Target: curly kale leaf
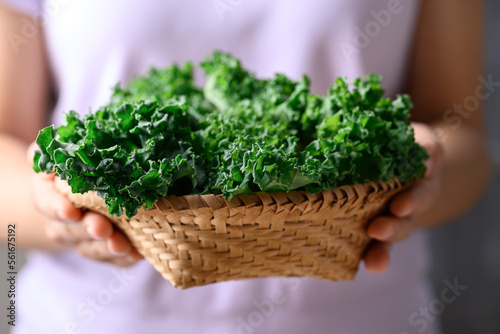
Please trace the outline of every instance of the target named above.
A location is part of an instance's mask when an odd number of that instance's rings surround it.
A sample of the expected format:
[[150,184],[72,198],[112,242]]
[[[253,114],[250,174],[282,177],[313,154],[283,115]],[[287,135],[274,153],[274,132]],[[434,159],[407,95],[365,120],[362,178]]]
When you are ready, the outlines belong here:
[[189,62],[182,66],[174,65],[164,69],[153,69],[146,75],[135,78],[127,87],[116,86],[108,105],[81,119],[74,111],[68,114],[64,125],[57,128],[51,126],[40,131],[37,141],[39,148],[35,155],[34,168],[37,172],[55,172],[71,186],[73,192],[97,191],[109,207],[109,212],[114,215],[125,213],[130,217],[142,206],[151,207],[159,197],[169,194],[220,193],[228,199],[235,195],[260,191],[273,192],[299,189],[313,193],[328,189],[376,180],[390,181],[395,176],[405,183],[425,174],[424,162],[428,157],[427,152],[416,143],[410,123],[411,100],[406,94],[392,99],[386,98],[381,87],[381,77],[373,75],[355,80],[351,86],[345,78],[338,78],[325,96],[310,94],[308,77],[295,81],[280,73],[269,79],[260,79],[252,72],[244,68],[239,60],[227,54],[216,52],[201,64],[207,80],[202,90],[196,86],[193,77],[193,67]]
[[[66,124],[56,129],[52,126],[43,129],[36,140],[40,149],[35,154],[35,170],[49,173],[54,171],[71,186],[73,192],[84,193],[90,190],[96,190],[109,207],[110,214],[121,215],[123,207],[129,217],[133,216],[141,205],[151,207],[160,196],[165,196],[172,187],[178,189],[178,193],[190,194],[199,185],[205,182],[203,162],[194,152],[191,145],[193,134],[190,129],[190,118],[181,106],[175,105],[160,107],[157,102],[125,104],[116,109],[107,107],[86,116],[81,121],[74,111],[66,115]],[[182,190],[175,185],[182,181]]]

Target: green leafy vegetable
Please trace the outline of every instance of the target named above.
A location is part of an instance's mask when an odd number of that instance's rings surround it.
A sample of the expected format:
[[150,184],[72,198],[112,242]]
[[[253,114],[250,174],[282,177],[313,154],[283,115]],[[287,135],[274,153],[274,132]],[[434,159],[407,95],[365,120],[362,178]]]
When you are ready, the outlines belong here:
[[395,99],[384,98],[380,77],[372,75],[362,79],[356,79],[351,88],[344,78],[338,78],[326,96],[310,94],[308,77],[296,82],[281,74],[263,81],[241,66],[240,61],[227,54],[217,52],[201,64],[207,80],[202,90],[195,86],[192,65],[188,63],[181,67],[174,65],[165,69],[153,69],[145,76],[138,77],[125,87],[116,86],[109,104],[81,118],[73,110],[66,115],[66,124],[57,128],[50,126],[40,131],[37,140],[39,148],[35,155],[34,168],[37,172],[56,173],[71,186],[73,192],[97,191],[109,207],[109,214],[133,216],[140,206],[151,207],[159,197],[170,194],[219,193],[229,199],[235,195],[260,191],[273,192],[300,189],[314,193],[325,189],[377,180],[389,181],[396,176],[404,183],[425,174],[424,162],[428,157],[426,151],[416,143],[409,119],[412,106],[408,95],[400,95]]

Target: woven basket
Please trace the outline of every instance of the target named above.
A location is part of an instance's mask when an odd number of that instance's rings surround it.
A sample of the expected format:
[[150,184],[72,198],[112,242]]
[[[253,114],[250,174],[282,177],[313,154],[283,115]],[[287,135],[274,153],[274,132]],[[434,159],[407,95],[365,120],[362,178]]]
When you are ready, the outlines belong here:
[[222,281],[277,276],[306,276],[329,280],[351,280],[355,277],[359,263],[370,240],[366,232],[367,223],[382,212],[390,199],[405,187],[396,179],[391,182],[372,182],[362,185],[346,186],[312,195],[301,191],[294,191],[286,193],[259,193],[235,196],[230,202],[218,195],[192,195],[179,197],[173,196],[162,198],[150,209],[139,209],[138,214],[130,219],[125,216],[117,217],[110,216],[102,199],[93,192],[83,194],[72,194],[66,182],[58,180],[57,187],[77,206],[98,212],[106,216],[123,231],[142,255],[174,286],[182,289]]

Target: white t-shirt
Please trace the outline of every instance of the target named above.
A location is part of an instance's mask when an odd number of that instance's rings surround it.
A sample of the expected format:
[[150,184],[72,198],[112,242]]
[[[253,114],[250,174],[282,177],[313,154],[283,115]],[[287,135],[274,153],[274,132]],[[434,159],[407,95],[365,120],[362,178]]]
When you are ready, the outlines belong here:
[[[125,83],[137,74],[145,73],[151,66],[163,66],[187,60],[198,62],[215,49],[231,52],[248,67],[265,77],[280,71],[298,80],[305,72],[311,77],[313,92],[324,93],[337,76],[357,77],[371,72],[384,75],[383,85],[390,96],[404,91],[406,67],[420,4],[418,0],[319,0],[303,1],[281,0],[172,0],[164,1],[100,0],[2,0],[31,15],[36,14],[43,27],[58,99],[53,116],[54,123],[60,123],[62,112],[73,109],[82,113],[105,104],[115,83]],[[431,301],[427,280],[427,254],[424,234],[418,232],[393,247],[390,269],[382,275],[368,273],[362,264],[355,281],[334,283],[310,278],[273,278],[221,283],[182,291],[172,287],[145,261],[124,270],[105,264],[85,259],[72,252],[58,254],[32,253],[19,281],[19,312],[15,334],[56,333],[194,333],[198,334],[275,333],[299,334],[310,333],[386,334],[391,333],[436,333],[436,322],[421,312]],[[19,52],[23,52],[23,43],[17,45]]]

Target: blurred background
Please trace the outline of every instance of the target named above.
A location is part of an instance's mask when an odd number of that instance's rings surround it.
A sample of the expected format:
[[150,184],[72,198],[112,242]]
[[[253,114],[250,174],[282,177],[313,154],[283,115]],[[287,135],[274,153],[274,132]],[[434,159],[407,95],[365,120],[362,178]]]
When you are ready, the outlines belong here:
[[[500,92],[496,91],[484,104],[487,125],[489,130],[489,143],[492,156],[495,164],[493,176],[489,187],[483,198],[474,209],[454,223],[434,229],[431,233],[431,242],[433,261],[430,274],[438,297],[444,287],[444,279],[452,282],[456,277],[460,285],[466,285],[467,289],[453,302],[447,305],[441,316],[441,320],[444,334],[476,333],[489,334],[500,334],[500,290],[497,285],[500,281],[500,243],[498,239],[500,235],[500,180],[500,125]],[[486,37],[486,52],[484,76],[492,75],[493,81],[500,82],[500,4],[500,0],[488,0],[487,4]],[[0,280],[0,308],[4,311],[8,301],[4,296],[7,292],[6,280]],[[3,315],[0,324],[0,333],[8,333],[9,329]],[[5,248],[0,248],[0,259],[7,259]],[[22,265],[24,260],[23,255],[18,253],[18,259]]]
[[[444,278],[452,281],[456,276],[459,283],[469,287],[453,303],[446,305],[446,310],[441,314],[442,319],[443,333],[500,333],[500,290],[498,286],[500,282],[500,209],[500,132],[498,128],[500,124],[500,92],[496,91],[483,105],[486,116],[486,124],[488,129],[490,150],[495,164],[492,179],[488,188],[482,199],[474,209],[453,223],[433,230],[431,234],[433,265],[431,273],[436,295],[441,293]],[[486,42],[484,76],[492,75],[495,82],[500,81],[500,0],[491,0],[487,1]]]

